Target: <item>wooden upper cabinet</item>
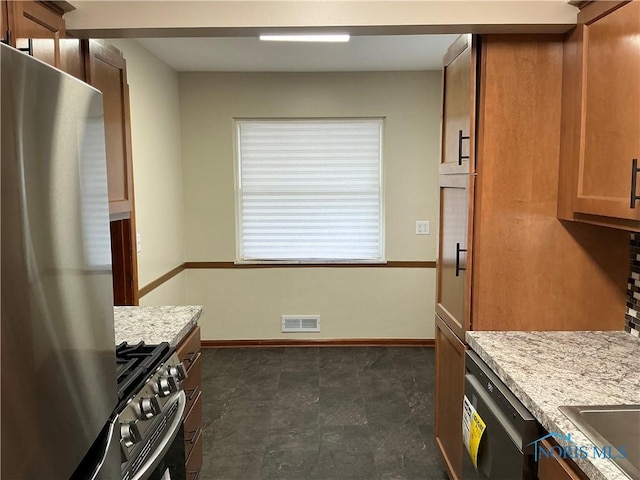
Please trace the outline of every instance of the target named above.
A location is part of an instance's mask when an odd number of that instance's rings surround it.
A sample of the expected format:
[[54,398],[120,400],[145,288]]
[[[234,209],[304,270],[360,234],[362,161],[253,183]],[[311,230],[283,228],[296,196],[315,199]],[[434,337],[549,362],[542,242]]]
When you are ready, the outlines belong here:
[[640,0],[629,2],[592,2],[580,12],[578,26],[566,40],[564,67],[563,140],[560,191],[563,201],[559,206],[559,218],[616,226],[636,231],[640,230],[640,125]]
[[473,36],[468,33],[459,37],[449,48],[443,60],[443,100],[442,123],[442,144],[440,174],[471,173],[475,172],[474,150],[475,86],[476,79],[475,70],[475,41]]
[[89,40],[88,45],[86,67],[86,81],[103,93],[108,183],[110,214],[129,214],[132,210],[133,186],[132,175],[129,103],[129,94],[126,73],[126,62],[120,51],[111,46],[95,40]]
[[8,5],[6,0],[0,0],[0,30],[2,38],[7,41],[6,34],[8,30]]
[[28,1],[8,1],[8,28],[11,32],[11,44],[18,48],[25,49],[31,48],[34,57],[57,68],[61,67],[60,41],[65,35],[65,24],[62,16],[64,12],[50,2]]
[[470,175],[440,175],[440,235],[439,239],[436,302],[436,312],[459,338],[464,338],[465,333],[470,327],[470,264],[471,256],[470,247],[472,243],[469,234],[472,230],[470,226],[473,191],[475,177]]

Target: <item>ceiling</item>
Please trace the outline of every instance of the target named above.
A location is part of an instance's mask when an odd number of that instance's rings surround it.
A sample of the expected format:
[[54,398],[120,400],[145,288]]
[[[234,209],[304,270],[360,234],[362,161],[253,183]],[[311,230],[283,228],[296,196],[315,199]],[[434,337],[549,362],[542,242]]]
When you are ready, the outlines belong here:
[[348,43],[315,43],[265,42],[253,37],[164,38],[138,39],[141,44],[177,71],[309,72],[336,71],[392,71],[415,70],[440,70],[443,54],[458,35],[387,35],[383,36],[353,36]]

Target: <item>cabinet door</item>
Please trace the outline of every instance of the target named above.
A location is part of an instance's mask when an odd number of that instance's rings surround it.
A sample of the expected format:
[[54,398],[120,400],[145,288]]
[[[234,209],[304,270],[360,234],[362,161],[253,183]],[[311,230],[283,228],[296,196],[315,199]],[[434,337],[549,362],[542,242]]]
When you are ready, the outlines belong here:
[[17,48],[29,48],[29,42],[31,42],[32,53],[34,57],[50,65],[61,68],[60,39],[64,37],[66,27],[61,13],[41,2],[33,1],[8,1],[8,8],[9,21],[14,43]]
[[85,69],[84,62],[85,62],[83,46],[83,42],[79,39],[67,33],[65,38],[60,40],[61,64],[61,69],[67,73],[83,81],[86,81]]
[[0,34],[5,41],[6,39],[6,34],[9,29],[8,24],[8,5],[6,0],[0,0]]
[[440,211],[439,226],[440,232],[437,269],[436,311],[459,338],[464,338],[465,331],[470,328],[470,292],[471,244],[469,235],[472,216],[470,214],[473,198],[474,175],[440,175]]
[[436,314],[436,379],[435,402],[435,429],[436,443],[442,455],[450,477],[454,480],[461,479],[463,447],[462,434],[462,408],[464,392],[465,356],[465,346]]
[[[582,473],[571,459],[567,458],[546,457],[541,454],[538,461],[538,480],[588,480],[588,477]],[[553,447],[557,447],[557,442],[550,442],[548,438],[541,441],[543,450],[552,451]]]
[[88,57],[86,76],[88,82],[103,93],[106,147],[109,202],[111,214],[125,214],[132,211],[133,186],[132,175],[128,86],[126,75],[126,63],[124,58],[118,50],[99,41],[90,40],[88,46]]
[[101,91],[103,96],[107,165],[109,208],[111,216],[114,301],[115,305],[137,305],[139,301],[137,266],[135,212],[134,205],[130,129],[129,94],[126,73],[126,61],[119,50],[100,41],[91,40],[83,42],[82,47],[86,54],[85,69],[86,81]]
[[460,37],[449,48],[443,60],[443,95],[441,164],[440,169],[440,174],[465,173],[473,173],[475,169],[474,158],[474,147],[475,79],[475,46],[472,35],[466,34]]
[[[583,146],[578,169],[579,174],[576,200],[573,208],[579,213],[633,220],[640,220],[640,195],[640,190],[638,170],[632,168],[640,158],[640,68],[640,1],[635,1],[623,5],[605,16],[586,21],[582,27],[583,82],[582,87],[582,138]],[[584,17],[600,14],[587,6],[580,14]],[[601,9],[600,2],[594,2],[593,8]]]

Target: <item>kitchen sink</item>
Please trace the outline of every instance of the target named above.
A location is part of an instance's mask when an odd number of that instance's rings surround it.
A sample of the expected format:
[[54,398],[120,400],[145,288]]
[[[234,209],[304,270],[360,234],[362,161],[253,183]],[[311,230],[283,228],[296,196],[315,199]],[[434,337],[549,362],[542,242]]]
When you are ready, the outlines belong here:
[[624,447],[626,458],[611,458],[618,466],[624,472],[632,479],[640,479],[640,405],[594,405],[589,406],[564,406],[558,407],[561,412],[571,420],[582,433],[601,449],[610,446],[614,446],[612,453],[614,457],[618,454],[614,447],[619,447]]

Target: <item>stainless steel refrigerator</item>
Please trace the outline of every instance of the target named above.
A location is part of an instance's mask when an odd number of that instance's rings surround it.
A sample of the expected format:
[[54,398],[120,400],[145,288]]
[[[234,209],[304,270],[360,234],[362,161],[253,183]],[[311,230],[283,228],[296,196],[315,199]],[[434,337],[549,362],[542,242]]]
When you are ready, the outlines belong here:
[[84,469],[76,478],[120,478],[119,434],[113,430],[113,412],[117,400],[110,241],[102,94],[80,81],[5,45],[0,45],[1,75],[1,321],[1,439],[0,476],[3,480],[24,479],[70,479],[81,463]]

